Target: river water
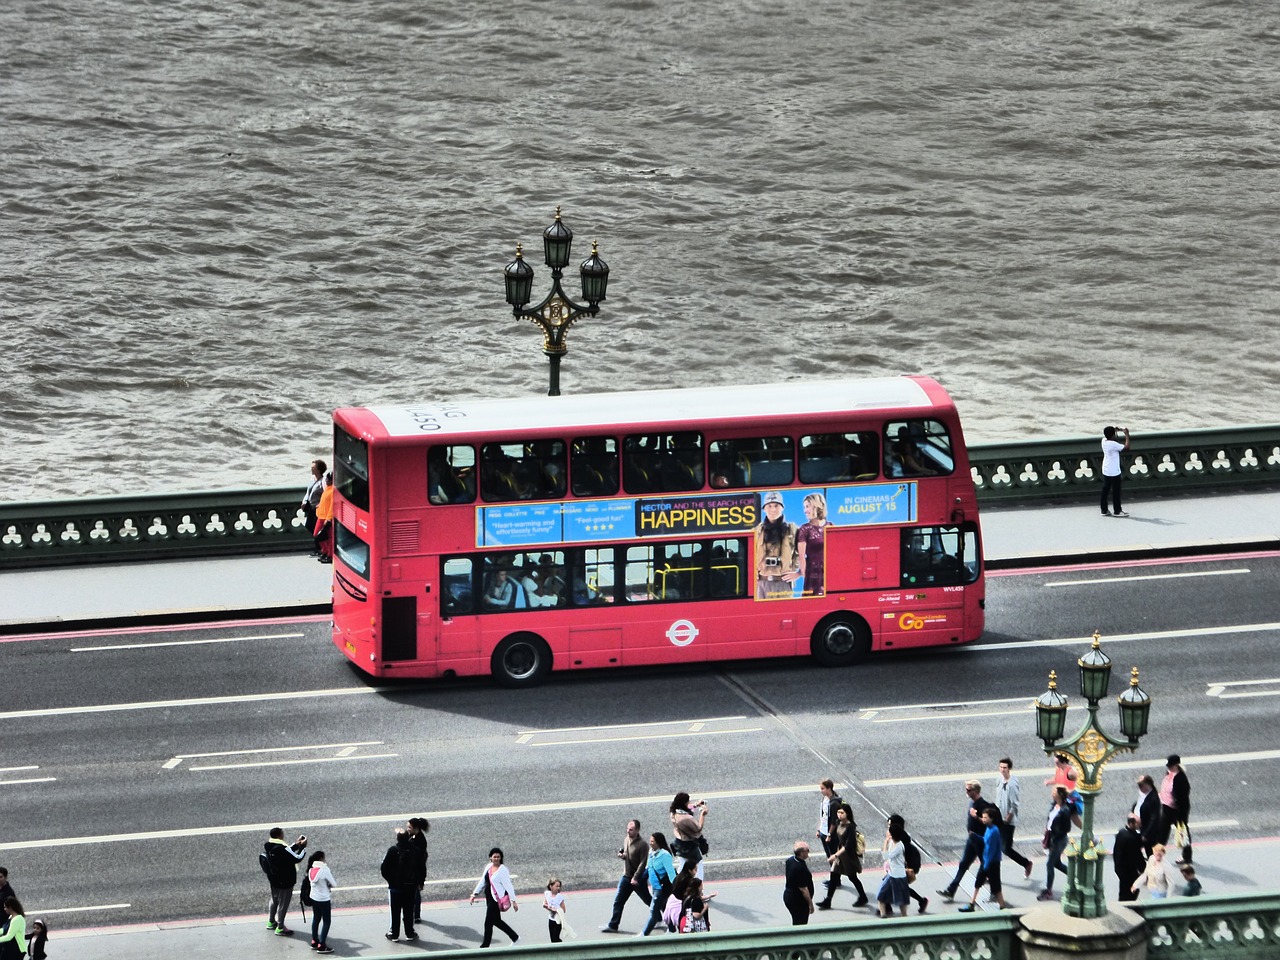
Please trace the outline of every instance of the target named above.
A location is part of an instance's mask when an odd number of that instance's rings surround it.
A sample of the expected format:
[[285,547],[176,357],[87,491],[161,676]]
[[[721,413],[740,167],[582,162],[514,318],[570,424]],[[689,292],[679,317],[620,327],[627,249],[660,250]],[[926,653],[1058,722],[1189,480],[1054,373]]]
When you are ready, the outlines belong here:
[[536,327],[514,321],[504,303],[501,270],[521,240],[533,251],[536,300],[549,286],[539,235],[561,203],[581,260],[595,238],[612,274],[603,312],[573,328],[562,378],[564,392],[920,372],[938,377],[958,400],[971,442],[1088,434],[1113,421],[1143,431],[1276,420],[1279,409],[1280,21],[1270,4],[1189,0],[1078,2],[662,2],[291,0],[10,0],[0,6],[0,252],[0,317],[6,361],[0,389],[0,458],[10,499],[305,483],[309,459],[326,455],[334,406],[545,392],[547,372]]

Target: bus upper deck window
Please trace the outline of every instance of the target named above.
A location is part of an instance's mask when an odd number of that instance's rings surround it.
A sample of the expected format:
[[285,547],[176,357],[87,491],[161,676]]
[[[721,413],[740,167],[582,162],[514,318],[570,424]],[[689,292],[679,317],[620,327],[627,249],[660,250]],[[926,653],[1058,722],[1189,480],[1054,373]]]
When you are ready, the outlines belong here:
[[468,445],[432,447],[428,454],[428,500],[434,504],[456,504],[474,502],[476,494],[475,449]]

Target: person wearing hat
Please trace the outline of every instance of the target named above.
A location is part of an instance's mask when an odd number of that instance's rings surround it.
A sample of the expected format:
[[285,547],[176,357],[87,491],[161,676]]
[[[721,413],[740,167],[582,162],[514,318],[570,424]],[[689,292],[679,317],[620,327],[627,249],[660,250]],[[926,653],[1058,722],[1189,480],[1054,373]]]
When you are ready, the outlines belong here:
[[1189,780],[1181,765],[1180,755],[1173,754],[1168,756],[1166,763],[1167,772],[1159,790],[1161,806],[1161,831],[1163,843],[1170,844],[1176,827],[1181,827],[1184,834],[1182,839],[1181,856],[1177,863],[1192,863],[1191,837],[1188,824],[1190,807],[1190,791]]
[[772,599],[792,596],[793,585],[800,575],[799,555],[796,524],[787,522],[784,517],[784,503],[780,492],[772,491],[765,494],[762,500],[762,520],[754,529],[755,559],[757,578],[756,599]]

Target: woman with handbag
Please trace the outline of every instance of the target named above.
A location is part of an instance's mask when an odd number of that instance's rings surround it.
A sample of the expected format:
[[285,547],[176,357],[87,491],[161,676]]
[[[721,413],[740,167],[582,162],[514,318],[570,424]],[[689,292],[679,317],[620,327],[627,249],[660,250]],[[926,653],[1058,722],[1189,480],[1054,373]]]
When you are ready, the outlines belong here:
[[705,800],[691,802],[688,793],[681,792],[676,794],[669,808],[673,829],[673,837],[671,847],[676,869],[680,870],[686,861],[694,861],[697,865],[697,879],[704,879],[702,860],[708,845],[702,833],[708,811]]
[[827,859],[831,866],[831,874],[827,882],[827,891],[825,899],[816,905],[819,910],[831,909],[834,892],[841,884],[841,876],[848,877],[858,895],[853,907],[866,906],[869,902],[864,888],[858,875],[863,869],[857,846],[858,833],[850,805],[842,802],[837,809],[837,822],[833,837],[835,850]]
[[1073,811],[1067,789],[1062,786],[1055,786],[1053,796],[1053,801],[1048,814],[1042,845],[1049,855],[1046,864],[1046,889],[1039,894],[1037,900],[1046,902],[1054,899],[1053,888],[1055,877],[1055,871],[1068,872],[1062,861],[1062,854],[1066,848],[1071,827]]
[[482,948],[490,947],[494,927],[498,928],[508,936],[513,944],[519,942],[519,935],[501,919],[501,913],[509,909],[519,911],[510,874],[504,863],[504,857],[502,849],[495,847],[490,850],[489,862],[468,902],[473,904],[478,896],[484,896],[486,904]]
[[667,903],[673,891],[673,885],[676,874],[672,856],[665,837],[661,832],[655,832],[649,837],[650,852],[646,865],[652,896],[650,915],[642,931],[638,936],[647,937],[661,920]]

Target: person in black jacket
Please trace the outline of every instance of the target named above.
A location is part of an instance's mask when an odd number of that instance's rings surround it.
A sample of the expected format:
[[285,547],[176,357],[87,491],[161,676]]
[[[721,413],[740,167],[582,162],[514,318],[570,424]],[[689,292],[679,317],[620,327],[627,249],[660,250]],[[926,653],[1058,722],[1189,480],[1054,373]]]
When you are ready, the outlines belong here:
[[410,819],[407,823],[411,843],[417,856],[415,881],[413,917],[415,923],[421,922],[421,912],[422,894],[427,873],[427,863],[429,856],[426,834],[429,830],[429,821],[425,818],[415,817]]
[[809,845],[804,841],[797,841],[793,849],[793,855],[785,861],[785,886],[783,896],[783,902],[791,916],[793,925],[807,925],[810,916],[815,910],[813,897],[814,886],[811,872],[806,862],[810,852]]
[[1144,774],[1138,778],[1137,783],[1141,798],[1135,803],[1133,811],[1138,817],[1144,855],[1149,858],[1154,844],[1161,842],[1161,832],[1162,821],[1160,800],[1151,777]]
[[1118,832],[1114,841],[1112,854],[1114,871],[1119,881],[1119,900],[1124,901],[1137,900],[1137,894],[1132,888],[1138,878],[1144,872],[1146,865],[1142,836],[1139,830],[1139,820],[1137,814],[1129,813],[1125,824]]
[[303,859],[308,839],[301,834],[292,845],[285,844],[283,828],[275,827],[269,831],[269,839],[263,844],[268,866],[268,877],[271,893],[267,929],[279,936],[290,936],[293,932],[285,926],[285,919],[291,900],[294,886],[297,882],[297,863]]
[[1185,841],[1181,848],[1181,858],[1175,862],[1179,864],[1192,862],[1191,838],[1188,824],[1190,808],[1190,791],[1189,780],[1181,765],[1180,756],[1174,753],[1168,757],[1166,763],[1167,772],[1160,790],[1162,808],[1161,829],[1162,836],[1160,842],[1170,846],[1175,826],[1181,824],[1186,829]]
[[398,941],[402,922],[406,941],[415,941],[419,938],[414,929],[414,894],[417,889],[418,853],[414,848],[407,828],[398,828],[395,833],[396,841],[386,852],[380,868],[381,875],[388,884],[391,920],[390,929],[385,935],[387,940]]
[[854,907],[862,907],[868,904],[868,898],[858,875],[862,870],[862,863],[857,851],[857,827],[850,804],[842,802],[837,806],[837,825],[834,831],[833,853],[827,858],[831,868],[831,874],[826,886],[826,897],[817,904],[817,909],[824,910],[831,908],[835,889],[839,888],[842,875],[849,878],[858,895]]
[[937,891],[948,901],[954,898],[962,878],[971,865],[982,855],[985,829],[982,819],[982,811],[996,806],[983,798],[981,784],[973,779],[965,782],[965,788],[968,799],[967,814],[967,830],[966,841],[962,856],[954,876],[947,886]]
[[1050,901],[1054,899],[1053,886],[1056,871],[1067,873],[1067,869],[1062,860],[1062,854],[1066,847],[1072,823],[1073,809],[1067,789],[1061,785],[1054,788],[1053,800],[1047,819],[1043,844],[1048,853],[1046,864],[1046,888],[1038,896],[1038,901]]

